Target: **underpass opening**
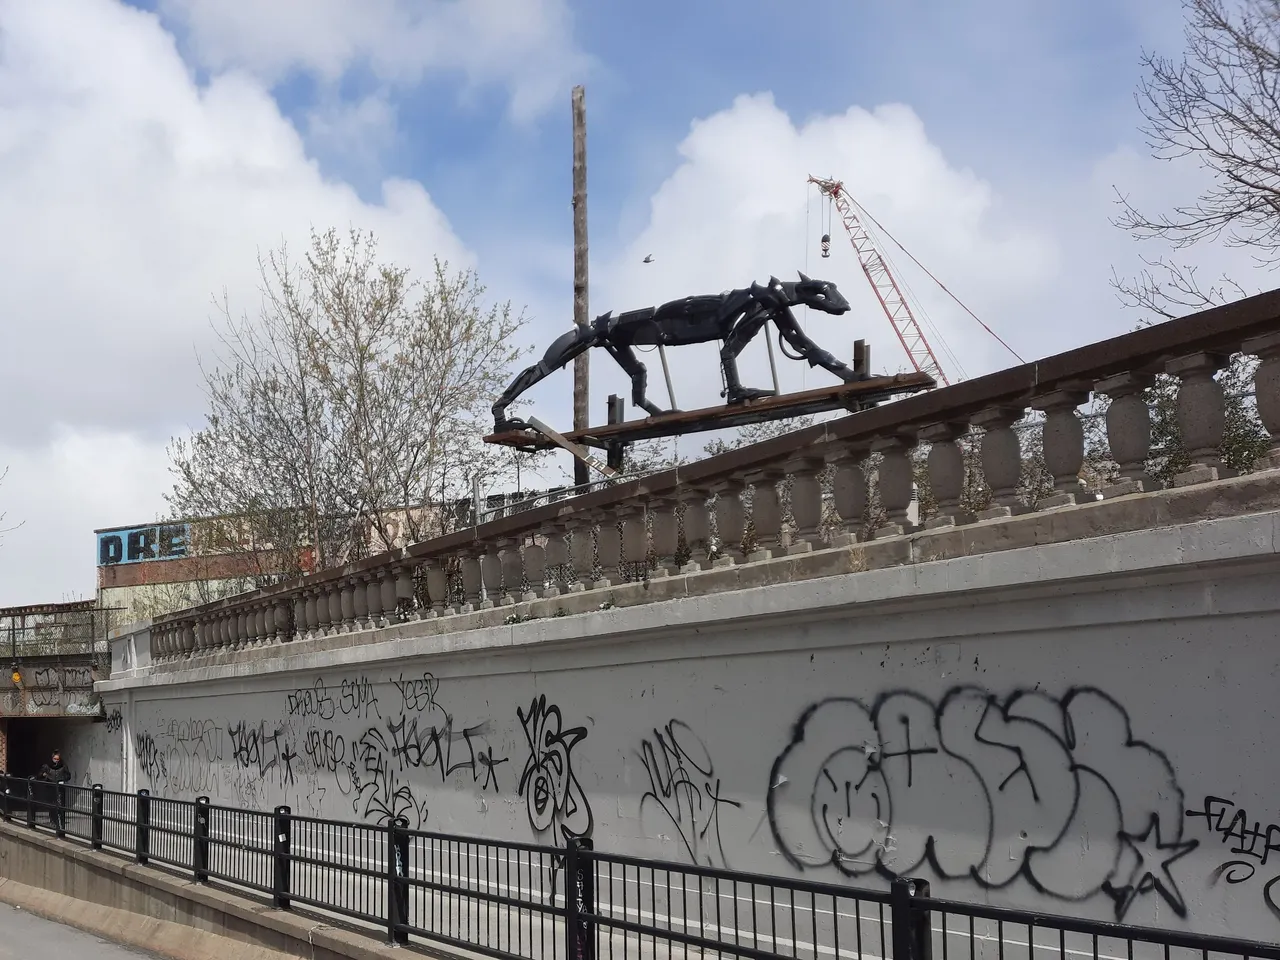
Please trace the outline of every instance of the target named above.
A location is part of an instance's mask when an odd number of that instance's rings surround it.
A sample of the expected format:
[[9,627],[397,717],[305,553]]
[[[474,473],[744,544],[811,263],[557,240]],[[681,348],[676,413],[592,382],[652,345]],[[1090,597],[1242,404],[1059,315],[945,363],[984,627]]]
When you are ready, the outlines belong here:
[[9,718],[7,722],[7,738],[8,744],[7,773],[17,777],[32,777],[37,775],[42,765],[48,762],[54,750],[62,750],[64,762],[70,767],[73,783],[79,783],[85,775],[85,769],[76,769],[74,762],[76,758],[67,754],[68,745],[84,742],[93,721],[79,718]]

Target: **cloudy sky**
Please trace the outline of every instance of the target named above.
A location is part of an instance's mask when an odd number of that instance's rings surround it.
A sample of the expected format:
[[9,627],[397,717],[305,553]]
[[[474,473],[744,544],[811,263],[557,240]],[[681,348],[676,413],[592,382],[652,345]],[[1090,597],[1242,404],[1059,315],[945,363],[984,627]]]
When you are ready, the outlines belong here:
[[[1174,0],[901,0],[887,5],[855,0],[653,0],[645,4],[560,0],[0,0],[0,303],[5,341],[0,353],[0,505],[13,529],[0,541],[0,605],[58,600],[92,593],[95,528],[150,521],[164,505],[167,439],[199,425],[203,407],[195,356],[210,345],[211,296],[226,288],[234,308],[254,308],[256,251],[331,226],[374,229],[389,258],[427,266],[433,253],[478,270],[493,295],[528,310],[527,341],[543,345],[571,323],[570,86],[588,85],[593,314],[733,287],[802,269],[840,284],[856,307],[851,317],[808,319],[810,334],[843,355],[859,335],[873,342],[877,367],[906,368],[841,234],[828,261],[817,254],[827,211],[805,184],[808,173],[839,177],[892,234],[1028,359],[1128,330],[1138,318],[1116,304],[1109,277],[1132,271],[1140,248],[1110,224],[1116,189],[1163,206],[1193,190],[1197,171],[1146,160],[1132,96],[1144,47],[1176,54],[1181,45],[1181,15]],[[913,268],[904,275],[964,373],[973,377],[1012,359]],[[711,356],[673,356],[681,406],[715,402],[718,380],[700,374]],[[532,394],[544,420],[566,421],[571,381],[567,372]],[[593,408],[626,384],[606,360],[593,362]],[[1211,251],[1209,269],[1232,268],[1251,291],[1275,284]],[[818,386],[822,376],[783,360],[783,386]],[[747,359],[748,382],[767,382],[763,343]]]

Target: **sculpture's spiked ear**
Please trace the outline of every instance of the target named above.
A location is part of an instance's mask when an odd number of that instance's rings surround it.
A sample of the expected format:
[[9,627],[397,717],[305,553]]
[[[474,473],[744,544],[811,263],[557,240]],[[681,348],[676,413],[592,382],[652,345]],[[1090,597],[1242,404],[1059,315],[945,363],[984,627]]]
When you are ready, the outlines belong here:
[[807,283],[812,281],[806,274],[801,271],[797,271],[801,281]]

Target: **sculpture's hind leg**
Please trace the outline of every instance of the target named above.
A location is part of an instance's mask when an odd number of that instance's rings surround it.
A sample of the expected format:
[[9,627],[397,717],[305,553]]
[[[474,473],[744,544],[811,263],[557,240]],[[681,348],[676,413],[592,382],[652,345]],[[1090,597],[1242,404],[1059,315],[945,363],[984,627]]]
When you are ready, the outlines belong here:
[[647,369],[635,354],[630,344],[623,343],[605,342],[604,347],[615,360],[632,381],[632,403],[652,415],[658,415],[665,412],[647,399]]
[[495,433],[518,426],[518,421],[509,421],[506,416],[506,408],[523,393],[554,371],[568,364],[581,354],[596,344],[596,330],[592,327],[578,327],[562,335],[548,347],[541,361],[527,368],[517,375],[492,408],[495,421]]

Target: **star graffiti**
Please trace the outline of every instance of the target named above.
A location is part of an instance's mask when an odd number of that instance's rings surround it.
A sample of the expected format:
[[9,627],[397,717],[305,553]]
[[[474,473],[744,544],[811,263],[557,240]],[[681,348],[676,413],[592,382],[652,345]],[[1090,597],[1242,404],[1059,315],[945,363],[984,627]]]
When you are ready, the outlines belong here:
[[1123,845],[1120,861],[1112,877],[1123,876],[1124,869],[1120,864],[1127,859],[1133,863],[1123,884],[1116,884],[1108,880],[1103,889],[1114,900],[1117,921],[1122,921],[1138,896],[1157,892],[1180,918],[1187,915],[1186,904],[1170,871],[1170,865],[1198,847],[1198,840],[1163,842],[1159,816],[1153,813],[1144,832],[1140,834],[1132,834],[1121,831],[1119,837]]

